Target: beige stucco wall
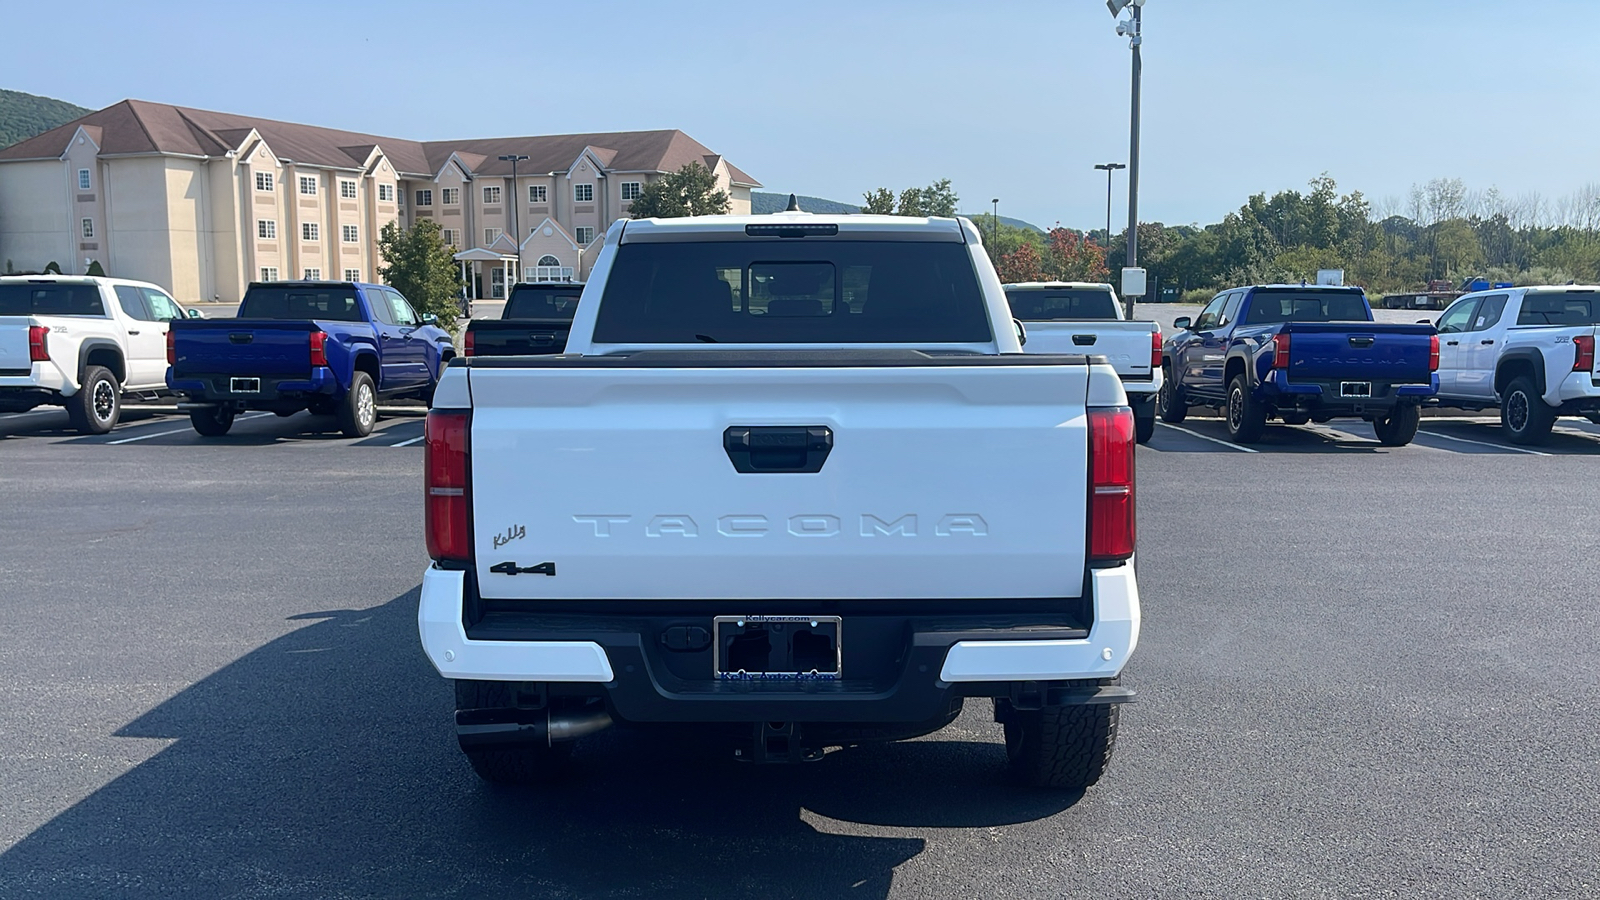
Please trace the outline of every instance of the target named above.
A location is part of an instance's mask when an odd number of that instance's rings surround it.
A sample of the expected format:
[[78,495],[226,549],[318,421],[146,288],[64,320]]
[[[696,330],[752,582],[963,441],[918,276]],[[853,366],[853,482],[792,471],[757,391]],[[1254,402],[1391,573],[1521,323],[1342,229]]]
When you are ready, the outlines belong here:
[[62,163],[57,160],[0,163],[0,267],[8,260],[16,270],[39,271],[52,260],[65,265],[76,255],[68,224],[70,213]]
[[[175,299],[181,302],[193,302],[195,295],[178,292],[173,282],[172,227],[168,217],[172,188],[168,182],[168,160],[164,157],[131,157],[108,160],[106,189],[109,231],[115,235],[109,270],[118,277],[149,281],[173,290]],[[196,273],[188,278],[192,282],[197,279],[197,260],[190,266]]]

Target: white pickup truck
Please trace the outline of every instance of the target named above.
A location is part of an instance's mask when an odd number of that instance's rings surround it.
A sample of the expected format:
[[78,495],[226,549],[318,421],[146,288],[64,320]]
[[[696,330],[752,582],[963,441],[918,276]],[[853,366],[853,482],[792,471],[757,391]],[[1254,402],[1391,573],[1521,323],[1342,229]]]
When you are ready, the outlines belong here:
[[1135,415],[1137,441],[1144,444],[1153,436],[1157,409],[1156,401],[1162,386],[1162,336],[1159,325],[1153,321],[1125,320],[1123,308],[1110,284],[1082,282],[1028,282],[1007,284],[1004,288],[1014,319],[1024,324],[1025,352],[1048,354],[1086,353],[1105,357],[1120,377]]
[[1499,406],[1503,431],[1513,443],[1534,444],[1546,442],[1558,415],[1582,416],[1600,424],[1600,370],[1596,364],[1596,341],[1600,336],[1600,286],[1525,286],[1472,293],[1458,298],[1436,321],[1440,344],[1438,406],[1476,410]]
[[425,527],[432,564],[423,577],[419,613],[421,643],[439,674],[456,682],[458,744],[486,781],[537,780],[572,739],[614,724],[692,723],[726,739],[738,758],[757,762],[814,759],[829,747],[929,734],[954,721],[967,697],[992,700],[1014,772],[1030,785],[1084,787],[1099,779],[1115,743],[1118,706],[1132,694],[1116,682],[1140,634],[1135,568],[1133,417],[1115,370],[1096,357],[1023,355],[1000,284],[968,220],[781,214],[615,222],[576,310],[565,355],[454,359],[444,373],[426,423]]
[[65,406],[74,429],[86,434],[104,434],[116,425],[124,397],[147,399],[166,393],[167,335],[170,320],[188,315],[163,289],[149,283],[93,276],[45,276],[0,276],[0,412],[22,412],[44,404]]

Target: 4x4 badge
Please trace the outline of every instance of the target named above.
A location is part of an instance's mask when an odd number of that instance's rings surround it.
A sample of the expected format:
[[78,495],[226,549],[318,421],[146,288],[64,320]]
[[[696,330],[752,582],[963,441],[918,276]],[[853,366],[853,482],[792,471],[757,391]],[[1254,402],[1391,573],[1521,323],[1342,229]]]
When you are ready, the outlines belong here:
[[527,574],[540,574],[552,577],[556,575],[555,562],[546,562],[530,567],[520,567],[514,562],[507,561],[490,567],[489,572],[508,575]]

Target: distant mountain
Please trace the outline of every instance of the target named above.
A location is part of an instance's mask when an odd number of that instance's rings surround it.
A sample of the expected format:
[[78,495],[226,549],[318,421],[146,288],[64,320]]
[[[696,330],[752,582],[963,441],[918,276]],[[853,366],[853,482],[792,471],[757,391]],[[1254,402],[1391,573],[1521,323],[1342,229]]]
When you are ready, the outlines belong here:
[[[801,210],[816,213],[847,214],[855,214],[860,212],[860,206],[814,197],[801,195],[797,197]],[[785,194],[761,192],[752,192],[752,214],[770,214],[784,211],[787,207],[789,195]]]
[[19,92],[0,89],[0,148],[6,147],[88,114],[90,110],[60,100]]
[[[1045,230],[1031,223],[1022,220],[1000,215],[999,220],[1002,225],[1043,233]],[[982,216],[986,224],[990,213],[984,212],[962,214],[963,216],[976,221]]]

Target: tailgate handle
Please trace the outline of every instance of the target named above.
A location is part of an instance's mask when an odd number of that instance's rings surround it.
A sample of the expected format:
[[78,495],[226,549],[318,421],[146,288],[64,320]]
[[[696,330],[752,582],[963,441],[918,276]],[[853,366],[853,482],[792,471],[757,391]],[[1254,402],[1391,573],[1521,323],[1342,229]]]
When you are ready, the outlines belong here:
[[229,341],[234,344],[249,344],[253,342],[253,334],[249,333],[229,333]]
[[1094,345],[1097,340],[1097,335],[1093,334],[1073,334],[1072,339],[1074,344],[1080,346],[1087,346]]
[[1349,337],[1349,344],[1354,347],[1364,348],[1372,346],[1376,339],[1372,336],[1360,335],[1362,336],[1353,335]]
[[724,431],[724,448],[737,473],[819,473],[833,446],[833,432],[828,426],[814,426],[731,426]]

